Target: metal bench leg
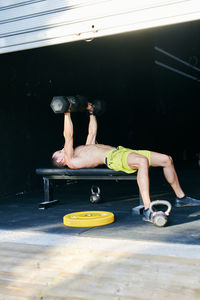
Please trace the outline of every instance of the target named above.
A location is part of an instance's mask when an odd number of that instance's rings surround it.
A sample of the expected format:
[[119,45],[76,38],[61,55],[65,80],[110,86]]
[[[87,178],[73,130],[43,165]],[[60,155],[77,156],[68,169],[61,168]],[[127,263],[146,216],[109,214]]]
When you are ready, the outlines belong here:
[[45,177],[43,177],[44,189],[44,202],[41,202],[39,205],[39,209],[45,209],[51,206],[52,205],[54,205],[58,203],[60,201],[56,200],[53,200],[53,186],[52,182],[50,182],[49,178]]
[[132,213],[135,214],[141,215],[143,213],[144,207],[142,197],[139,191],[139,206],[133,207],[132,209]]

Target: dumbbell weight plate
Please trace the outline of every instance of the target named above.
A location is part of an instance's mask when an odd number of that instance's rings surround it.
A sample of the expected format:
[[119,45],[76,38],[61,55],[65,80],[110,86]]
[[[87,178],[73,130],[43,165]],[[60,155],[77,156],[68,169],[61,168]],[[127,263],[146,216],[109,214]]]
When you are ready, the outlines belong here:
[[104,113],[106,109],[106,105],[104,101],[102,100],[97,99],[92,102],[93,110],[95,115],[100,116]]
[[111,223],[114,222],[114,214],[110,212],[102,211],[82,211],[84,212],[80,212],[72,213],[68,214],[63,217],[63,221],[64,225],[71,227],[93,227],[106,225]]
[[54,96],[50,104],[51,107],[55,114],[56,113],[64,113],[68,110],[69,106],[69,102],[67,101],[66,100],[64,96]]

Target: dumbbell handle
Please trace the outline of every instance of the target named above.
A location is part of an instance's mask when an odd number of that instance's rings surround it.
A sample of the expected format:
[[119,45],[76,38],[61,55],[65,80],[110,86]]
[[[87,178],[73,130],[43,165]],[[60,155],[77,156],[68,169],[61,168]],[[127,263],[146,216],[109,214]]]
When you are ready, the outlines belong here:
[[170,215],[169,214],[172,208],[171,203],[165,200],[155,200],[157,201],[152,201],[150,204],[150,205],[149,209],[151,213],[155,212],[153,210],[153,206],[158,205],[164,205],[168,207],[166,211],[165,212],[166,215]]

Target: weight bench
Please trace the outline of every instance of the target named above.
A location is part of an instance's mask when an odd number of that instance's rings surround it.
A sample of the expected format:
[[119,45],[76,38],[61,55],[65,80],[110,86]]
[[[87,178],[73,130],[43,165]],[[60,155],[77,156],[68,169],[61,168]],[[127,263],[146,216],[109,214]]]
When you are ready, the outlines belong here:
[[[130,174],[123,172],[117,172],[113,170],[106,168],[95,168],[83,169],[53,168],[36,168],[36,174],[43,176],[44,194],[44,201],[39,204],[39,209],[44,209],[50,206],[58,203],[58,200],[53,200],[53,180],[136,180],[136,175]],[[133,208],[133,213],[140,214],[143,208],[143,204],[142,199],[139,192],[139,206]]]

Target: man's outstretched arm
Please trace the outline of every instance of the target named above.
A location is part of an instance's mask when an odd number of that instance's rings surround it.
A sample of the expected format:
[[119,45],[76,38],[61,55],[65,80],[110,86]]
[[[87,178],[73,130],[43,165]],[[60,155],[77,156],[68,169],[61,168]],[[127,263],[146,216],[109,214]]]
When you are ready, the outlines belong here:
[[95,115],[91,115],[89,116],[90,120],[89,121],[88,134],[86,142],[86,145],[91,144],[96,144],[97,142],[96,143],[97,130],[98,126],[97,125],[97,120]]
[[70,112],[66,112],[64,115],[64,130],[63,134],[65,139],[64,150],[65,163],[70,167],[74,167],[72,166],[71,166],[73,155],[74,157],[73,139],[73,124],[71,118]]

